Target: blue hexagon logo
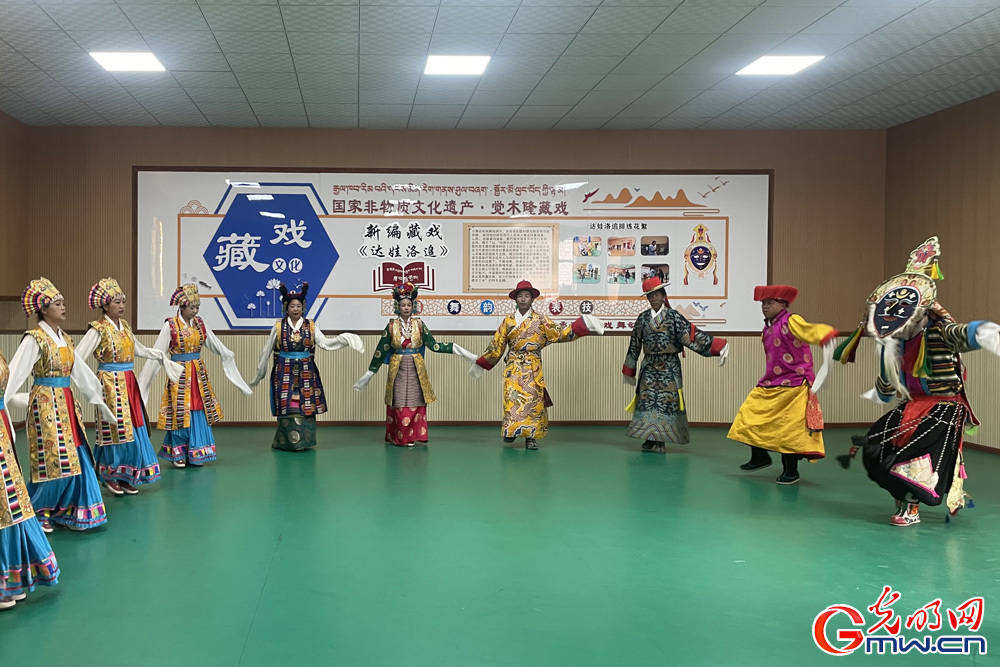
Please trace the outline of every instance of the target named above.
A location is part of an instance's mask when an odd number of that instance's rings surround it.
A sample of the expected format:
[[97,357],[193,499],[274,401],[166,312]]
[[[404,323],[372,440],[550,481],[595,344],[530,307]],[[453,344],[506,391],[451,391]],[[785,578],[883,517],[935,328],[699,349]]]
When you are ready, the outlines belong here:
[[335,248],[307,194],[288,194],[240,193],[235,195],[203,257],[215,276],[235,316],[240,319],[276,318],[282,314],[278,285],[283,282],[292,289],[308,281],[315,294],[322,288],[339,258]]

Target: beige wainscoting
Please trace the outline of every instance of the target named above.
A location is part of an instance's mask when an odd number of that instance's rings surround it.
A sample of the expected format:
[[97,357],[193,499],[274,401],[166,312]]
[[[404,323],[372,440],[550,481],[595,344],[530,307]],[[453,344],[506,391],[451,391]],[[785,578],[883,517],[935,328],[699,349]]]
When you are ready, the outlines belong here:
[[[555,406],[549,410],[551,420],[564,422],[616,422],[628,419],[623,407],[631,400],[630,389],[622,384],[620,371],[628,342],[627,336],[588,337],[574,343],[551,346],[544,351],[546,378]],[[762,353],[757,336],[741,336],[730,339],[730,361],[720,369],[717,360],[688,354],[683,360],[685,400],[692,423],[728,424],[762,371]],[[476,383],[467,376],[468,364],[455,355],[428,354],[428,369],[438,400],[429,409],[429,420],[438,423],[500,422],[502,368],[498,367]],[[320,422],[383,422],[385,370],[377,375],[364,393],[353,392],[352,385],[366,370],[377,337],[362,336],[369,354],[361,355],[348,349],[318,355],[330,408]],[[831,425],[871,423],[883,412],[881,408],[858,397],[871,386],[875,364],[873,343],[863,340],[856,365],[835,365],[820,394],[826,422]],[[971,441],[990,447],[1000,446],[1000,416],[994,379],[1000,376],[1000,360],[986,352],[965,355],[970,374],[969,397],[984,426]],[[225,379],[217,356],[206,354],[209,371],[228,422],[270,422],[266,381],[259,385],[253,397],[244,397]],[[238,365],[247,381],[253,377],[264,337],[256,335],[221,335],[221,340],[235,352]],[[481,352],[489,341],[486,335],[440,336],[443,341],[455,342],[472,351]],[[5,333],[0,336],[0,350],[8,359],[15,349],[20,336]],[[151,346],[156,337],[143,335],[141,341]],[[157,396],[162,388],[163,373],[156,384]]]

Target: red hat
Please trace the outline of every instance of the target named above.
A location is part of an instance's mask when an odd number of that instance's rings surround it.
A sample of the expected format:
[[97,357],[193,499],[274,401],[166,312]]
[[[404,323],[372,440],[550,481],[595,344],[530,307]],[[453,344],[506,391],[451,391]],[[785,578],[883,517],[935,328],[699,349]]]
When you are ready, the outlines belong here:
[[756,286],[754,289],[754,301],[762,301],[768,299],[772,299],[779,300],[791,305],[797,297],[798,293],[798,289],[794,287],[786,285],[772,285],[768,286]]
[[531,282],[526,280],[522,280],[517,285],[509,294],[510,299],[515,299],[518,292],[523,291],[529,291],[533,298],[537,298],[540,294],[540,291],[532,286]]
[[661,289],[665,290],[666,285],[662,282],[660,278],[655,276],[647,278],[643,281],[641,286],[644,295],[648,295],[651,293]]

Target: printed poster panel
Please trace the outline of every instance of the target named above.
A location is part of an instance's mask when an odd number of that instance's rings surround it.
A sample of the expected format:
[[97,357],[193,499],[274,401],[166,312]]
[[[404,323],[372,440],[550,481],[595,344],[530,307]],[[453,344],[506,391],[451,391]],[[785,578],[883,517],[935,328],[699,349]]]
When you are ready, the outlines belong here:
[[671,304],[696,325],[714,331],[753,331],[760,327],[759,305],[752,301],[753,287],[767,282],[769,173],[672,174],[441,174],[285,173],[139,170],[137,180],[138,329],[155,330],[174,312],[167,299],[177,284],[195,282],[203,296],[202,317],[217,330],[267,329],[281,314],[279,286],[310,284],[308,314],[327,330],[377,331],[392,314],[391,286],[405,278],[420,286],[419,312],[430,328],[439,330],[492,331],[515,306],[507,294],[519,280],[530,280],[542,293],[534,308],[566,323],[587,312],[601,318],[609,331],[628,331],[638,314],[648,307],[640,285],[649,276],[664,281]]

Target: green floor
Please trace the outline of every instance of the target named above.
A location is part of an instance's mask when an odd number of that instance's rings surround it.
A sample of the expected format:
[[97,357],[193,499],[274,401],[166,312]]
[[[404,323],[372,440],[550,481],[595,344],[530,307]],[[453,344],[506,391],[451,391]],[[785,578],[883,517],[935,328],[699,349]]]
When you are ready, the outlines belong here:
[[[433,427],[430,448],[401,449],[382,445],[378,428],[321,428],[319,451],[295,454],[270,450],[271,429],[218,428],[220,460],[202,469],[164,469],[162,482],[135,498],[108,498],[109,525],[83,535],[59,530],[50,537],[63,571],[57,588],[41,589],[0,617],[0,665],[1000,665],[1000,537],[1000,456],[968,452],[969,485],[977,506],[946,525],[943,509],[926,509],[922,525],[901,529],[887,525],[892,500],[866,478],[859,461],[846,473],[832,460],[802,465],[803,483],[788,488],[774,485],[779,466],[748,475],[737,470],[747,450],[728,441],[721,429],[695,429],[693,446],[670,448],[666,455],[642,454],[618,427],[555,427],[538,453],[501,445],[497,428]],[[850,604],[864,611],[887,584],[903,594],[893,609],[904,616],[938,596],[951,608],[976,595],[986,598],[985,634],[992,652],[984,656],[825,656],[810,637],[812,619],[831,603]],[[846,451],[851,431],[830,430],[826,442],[831,454]]]

